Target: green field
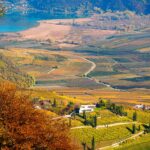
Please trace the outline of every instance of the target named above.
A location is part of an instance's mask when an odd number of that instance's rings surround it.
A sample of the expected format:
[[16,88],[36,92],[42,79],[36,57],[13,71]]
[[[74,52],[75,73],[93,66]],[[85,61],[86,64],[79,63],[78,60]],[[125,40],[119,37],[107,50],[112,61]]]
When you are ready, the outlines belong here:
[[132,146],[124,147],[126,148],[122,148],[119,150],[149,150],[150,148],[150,142],[146,142],[148,143],[143,143]]
[[129,125],[120,125],[122,126],[111,127],[99,129],[91,128],[74,129],[71,130],[71,134],[74,139],[78,139],[76,140],[80,143],[84,142],[88,144],[89,146],[91,142],[91,140],[93,137],[93,136],[95,137],[96,145],[97,147],[101,147],[112,144],[115,142],[118,142],[120,140],[128,137],[131,136],[132,133],[126,128],[130,128],[133,126]]
[[[141,122],[142,123],[148,123],[146,124],[150,123],[150,112],[148,111],[136,110],[137,114],[137,121]],[[132,109],[128,109],[126,110],[128,114],[128,116],[131,120],[133,116],[133,113],[136,111]]]
[[119,150],[149,150],[150,148],[150,134],[146,134],[148,135],[143,135],[143,136],[138,138],[135,140],[128,141],[128,142],[123,144],[118,148],[116,149]]

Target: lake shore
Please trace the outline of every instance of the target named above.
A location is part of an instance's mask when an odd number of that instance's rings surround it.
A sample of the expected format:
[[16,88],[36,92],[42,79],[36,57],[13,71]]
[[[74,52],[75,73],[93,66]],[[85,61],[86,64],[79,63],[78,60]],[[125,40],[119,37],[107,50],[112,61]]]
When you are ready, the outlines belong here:
[[46,41],[50,43],[48,44],[57,44],[60,48],[64,48],[69,47],[69,48],[73,47],[90,42],[92,40],[102,39],[108,36],[112,35],[116,33],[116,31],[112,30],[103,30],[97,29],[91,26],[87,27],[88,22],[92,22],[93,18],[81,18],[79,19],[64,19],[52,20],[48,20],[40,21],[38,26],[37,26],[21,32],[19,32],[20,38],[22,40],[27,40]]

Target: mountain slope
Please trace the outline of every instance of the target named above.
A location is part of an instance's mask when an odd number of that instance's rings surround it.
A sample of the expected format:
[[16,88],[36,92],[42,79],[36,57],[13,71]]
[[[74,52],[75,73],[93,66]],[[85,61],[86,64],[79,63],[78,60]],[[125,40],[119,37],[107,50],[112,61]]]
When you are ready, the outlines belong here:
[[81,11],[83,13],[88,13],[92,11],[95,11],[95,8],[101,9],[105,11],[108,10],[117,11],[121,11],[128,10],[133,11],[137,13],[141,13],[148,14],[150,13],[150,0],[37,0],[19,0],[21,1],[13,0],[9,0],[5,1],[10,3],[13,7],[10,8],[14,8],[15,4],[17,6],[16,8],[21,10],[21,8],[24,8],[25,10],[29,9],[28,10],[34,9],[44,11],[48,11],[52,13],[58,12],[73,13],[77,13],[77,11]]
[[27,87],[31,86],[34,82],[33,78],[30,76],[26,74],[21,72],[12,62],[7,59],[9,58],[7,58],[1,54],[0,55],[0,81],[4,81],[5,80],[13,82],[17,84],[18,86],[23,87]]

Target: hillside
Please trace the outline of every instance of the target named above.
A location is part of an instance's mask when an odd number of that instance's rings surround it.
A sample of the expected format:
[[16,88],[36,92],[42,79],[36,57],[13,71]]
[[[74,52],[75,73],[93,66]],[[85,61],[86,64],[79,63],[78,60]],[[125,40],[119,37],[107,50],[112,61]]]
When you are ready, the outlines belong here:
[[[22,12],[31,12],[36,10],[41,11],[55,13],[59,14],[63,13],[68,14],[75,14],[79,15],[84,14],[82,15],[89,14],[90,14],[94,12],[100,12],[101,10],[108,11],[106,10],[119,11],[123,11],[128,10],[141,14],[149,14],[150,12],[150,0],[60,0],[45,0],[43,4],[43,0],[37,0],[39,1],[33,0],[23,0],[19,1],[13,0],[8,0],[6,1],[8,8],[14,9],[12,10],[16,11],[20,11],[25,10]],[[15,8],[14,6],[15,3]]]
[[21,72],[12,62],[7,59],[9,58],[7,58],[1,54],[0,55],[0,81],[4,81],[5,80],[10,81],[15,83],[20,87],[27,87],[31,86],[34,82],[34,81],[32,77],[26,74]]

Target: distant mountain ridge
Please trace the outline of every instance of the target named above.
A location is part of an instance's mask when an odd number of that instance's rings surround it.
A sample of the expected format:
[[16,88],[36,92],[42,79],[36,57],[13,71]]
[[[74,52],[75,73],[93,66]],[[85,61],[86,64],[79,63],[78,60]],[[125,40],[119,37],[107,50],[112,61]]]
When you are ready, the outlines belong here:
[[18,0],[6,0],[7,6],[8,6],[10,10],[11,8],[17,11],[17,10],[21,12],[21,11],[25,11],[29,12],[34,10],[39,11],[46,11],[52,13],[77,13],[89,14],[93,12],[102,11],[122,11],[129,10],[135,12],[139,14],[149,14],[150,12],[150,0]]

